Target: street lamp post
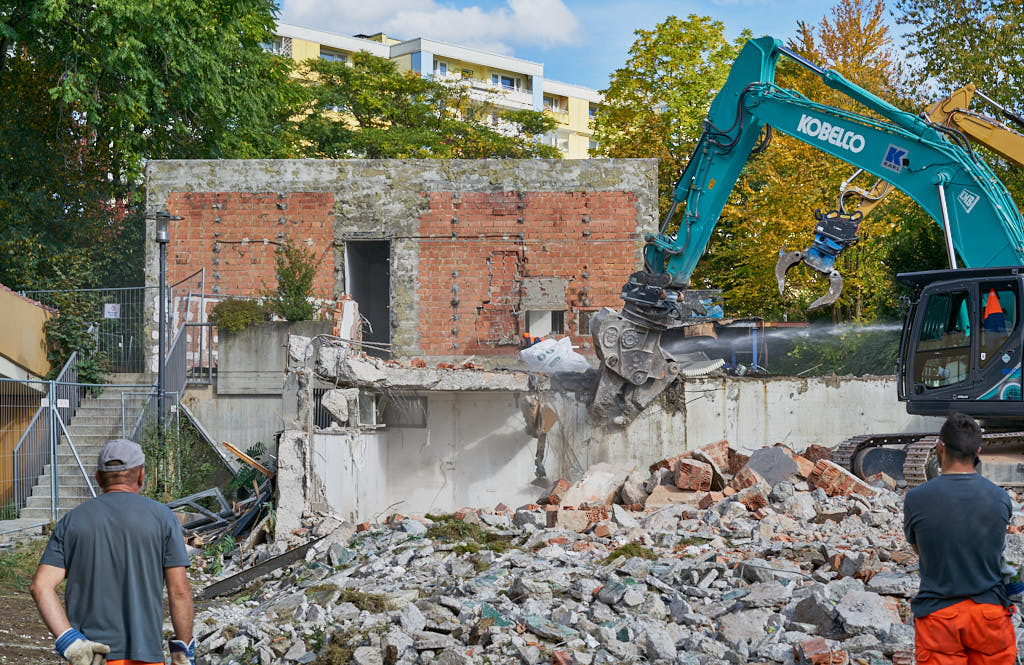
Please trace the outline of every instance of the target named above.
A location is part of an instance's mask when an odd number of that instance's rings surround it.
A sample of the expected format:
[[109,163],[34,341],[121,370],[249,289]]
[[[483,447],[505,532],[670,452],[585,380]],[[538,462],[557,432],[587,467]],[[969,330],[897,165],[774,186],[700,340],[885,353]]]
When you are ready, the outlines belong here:
[[166,304],[165,300],[166,278],[166,255],[169,238],[168,225],[170,217],[169,212],[158,212],[155,217],[156,226],[155,239],[159,246],[158,344],[157,411],[157,433],[158,441],[163,441],[165,415],[164,411],[165,391],[165,336]]

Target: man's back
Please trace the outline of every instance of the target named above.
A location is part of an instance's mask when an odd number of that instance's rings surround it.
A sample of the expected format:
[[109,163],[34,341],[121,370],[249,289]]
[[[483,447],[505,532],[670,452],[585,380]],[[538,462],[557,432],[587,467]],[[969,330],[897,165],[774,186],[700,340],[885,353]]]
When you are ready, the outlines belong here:
[[1009,605],[1001,582],[1000,559],[1004,545],[1006,527],[1011,515],[1012,505],[1005,491],[980,475],[971,473],[958,473],[940,476],[908,492],[904,505],[904,526],[907,540],[919,549],[921,583],[919,593],[912,601],[913,616],[921,617],[969,598],[978,603]]
[[111,649],[108,659],[126,658],[151,662],[163,662],[162,632],[164,567],[189,566],[179,523],[172,513],[163,505],[132,492],[108,492],[83,504],[66,515],[58,524],[40,563],[65,568],[67,577],[65,602],[70,623],[92,639],[109,645]]

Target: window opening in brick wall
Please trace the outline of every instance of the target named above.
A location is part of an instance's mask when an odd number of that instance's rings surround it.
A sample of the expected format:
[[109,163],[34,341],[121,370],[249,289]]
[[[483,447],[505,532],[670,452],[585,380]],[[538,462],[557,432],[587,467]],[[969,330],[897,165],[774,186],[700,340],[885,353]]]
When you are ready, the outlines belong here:
[[565,312],[560,310],[548,311],[543,310],[539,311],[526,311],[526,332],[533,337],[544,337],[550,334],[564,334],[565,330]]
[[400,395],[383,395],[378,399],[377,412],[377,422],[382,423],[387,427],[406,428],[425,428],[427,424],[427,397]]
[[[357,302],[361,316],[365,318],[369,325],[364,325],[363,339],[368,342],[391,343],[390,300],[390,265],[391,245],[390,241],[347,241],[345,251],[346,290]],[[390,356],[386,351],[366,349],[367,354],[383,357]]]

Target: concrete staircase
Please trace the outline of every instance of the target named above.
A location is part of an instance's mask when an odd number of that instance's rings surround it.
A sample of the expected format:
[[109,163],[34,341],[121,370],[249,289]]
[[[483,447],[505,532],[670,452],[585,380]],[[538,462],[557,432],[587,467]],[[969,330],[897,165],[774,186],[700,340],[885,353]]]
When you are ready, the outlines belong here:
[[[122,392],[140,393],[148,390],[154,380],[152,376],[140,374],[116,374],[110,377],[110,383],[138,385],[138,388],[113,387],[104,389],[99,397],[85,396],[70,423],[65,423],[76,451],[90,482],[94,484],[97,455],[108,440],[121,437]],[[75,507],[92,497],[91,493],[66,436],[62,434],[57,449],[56,465],[58,484],[59,512],[58,516],[62,516]],[[49,521],[51,516],[52,491],[51,482],[54,464],[46,465],[19,515],[21,520]],[[125,416],[129,430],[139,413],[143,400],[143,396],[134,394],[125,399]],[[98,495],[101,491],[95,486]]]

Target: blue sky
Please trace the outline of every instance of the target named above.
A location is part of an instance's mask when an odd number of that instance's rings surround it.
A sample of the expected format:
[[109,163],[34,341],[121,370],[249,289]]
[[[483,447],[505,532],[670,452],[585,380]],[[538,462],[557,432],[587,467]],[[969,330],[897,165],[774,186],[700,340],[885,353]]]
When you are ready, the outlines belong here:
[[734,38],[746,27],[756,35],[768,34],[784,39],[793,36],[798,20],[816,24],[833,4],[823,0],[681,0],[674,2],[651,0],[627,2],[608,0],[366,0],[280,0],[281,21],[348,35],[383,31],[399,39],[422,37],[461,44],[545,63],[545,77],[600,89],[606,87],[610,72],[624,65],[636,28],[650,29],[671,14],[683,17],[691,13],[710,16],[725,23],[727,37]]

